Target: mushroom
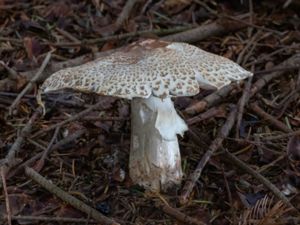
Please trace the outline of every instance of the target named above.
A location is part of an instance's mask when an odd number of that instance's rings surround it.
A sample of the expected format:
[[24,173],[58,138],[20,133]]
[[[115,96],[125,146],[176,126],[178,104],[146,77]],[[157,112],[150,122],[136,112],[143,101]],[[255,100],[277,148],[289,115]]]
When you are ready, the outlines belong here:
[[157,191],[161,189],[165,190],[175,184],[180,184],[182,178],[181,159],[177,134],[182,136],[188,128],[185,122],[176,112],[171,97],[196,95],[202,89],[212,88],[219,89],[233,81],[237,81],[253,75],[229,59],[209,53],[197,47],[185,43],[171,42],[149,39],[135,42],[111,54],[79,66],[64,69],[55,73],[46,80],[40,88],[45,92],[67,88],[87,92],[92,92],[102,95],[116,96],[121,98],[132,99],[131,104],[131,147],[129,159],[129,174],[134,183]]

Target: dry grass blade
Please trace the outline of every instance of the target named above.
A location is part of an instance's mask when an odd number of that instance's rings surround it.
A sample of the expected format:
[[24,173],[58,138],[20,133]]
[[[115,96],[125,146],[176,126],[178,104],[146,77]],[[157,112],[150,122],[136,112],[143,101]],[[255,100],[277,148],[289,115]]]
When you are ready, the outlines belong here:
[[242,221],[241,225],[269,225],[280,224],[279,218],[292,209],[288,207],[284,204],[284,202],[280,200],[276,202],[275,202],[273,197],[270,198],[267,194],[265,197],[257,201],[255,205],[251,208],[244,211],[241,221]]

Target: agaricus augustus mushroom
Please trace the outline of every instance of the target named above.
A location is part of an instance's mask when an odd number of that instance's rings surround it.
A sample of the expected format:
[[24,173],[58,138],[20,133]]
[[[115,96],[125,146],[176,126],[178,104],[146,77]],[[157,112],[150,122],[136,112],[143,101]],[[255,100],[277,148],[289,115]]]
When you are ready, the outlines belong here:
[[188,128],[185,122],[176,112],[171,97],[182,96],[192,96],[198,94],[201,88],[212,88],[219,89],[233,81],[244,79],[253,74],[226,58],[209,53],[189,44],[156,40],[151,39],[133,43],[109,55],[76,67],[63,69],[55,73],[46,80],[40,89],[45,92],[67,88],[87,92],[92,92],[102,95],[116,96],[121,98],[132,99],[131,104],[132,125],[131,134],[131,147],[129,163],[130,176],[133,182],[153,190],[165,189],[173,184],[180,184],[182,177],[181,160],[177,138],[177,134],[182,136]]

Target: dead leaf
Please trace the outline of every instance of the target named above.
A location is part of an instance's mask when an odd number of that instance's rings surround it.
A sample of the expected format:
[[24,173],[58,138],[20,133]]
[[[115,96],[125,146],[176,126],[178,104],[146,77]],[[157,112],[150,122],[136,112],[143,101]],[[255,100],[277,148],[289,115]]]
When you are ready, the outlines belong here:
[[54,18],[61,18],[66,17],[73,13],[73,11],[71,7],[66,2],[60,1],[59,2],[55,2],[51,4],[49,4],[49,8],[48,6],[43,13],[45,13],[46,14],[42,16],[44,17],[47,17],[51,19]]
[[18,91],[22,89],[23,89],[23,88],[28,82],[28,81],[24,76],[20,75],[17,77],[16,84],[16,90],[18,90]]
[[164,5],[168,7],[172,7],[180,5],[186,5],[191,3],[191,0],[166,0],[164,3]]
[[85,217],[85,214],[74,208],[70,206],[66,205],[62,205],[55,213],[56,216],[59,217],[63,217],[76,218],[80,218]]
[[288,143],[287,148],[287,154],[289,159],[295,161],[300,161],[300,135],[296,135],[296,136],[291,137]]
[[24,47],[25,47],[28,58],[33,61],[37,61],[36,60],[35,58],[41,53],[41,46],[39,42],[35,38],[29,37],[25,37],[24,40]]

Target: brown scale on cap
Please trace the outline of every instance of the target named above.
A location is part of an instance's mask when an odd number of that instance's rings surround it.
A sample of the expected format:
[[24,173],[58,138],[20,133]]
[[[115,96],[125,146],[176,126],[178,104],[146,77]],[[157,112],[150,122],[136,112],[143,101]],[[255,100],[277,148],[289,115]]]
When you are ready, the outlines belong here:
[[40,89],[45,91],[49,91],[67,88],[88,92],[95,92],[99,94],[121,97],[130,99],[134,97],[138,97],[147,98],[152,94],[159,97],[180,96],[190,96],[199,93],[199,87],[208,86],[218,88],[228,85],[231,81],[243,79],[252,75],[252,74],[230,60],[207,52],[186,43],[168,42],[156,40],[146,40],[133,43],[108,56],[102,57],[90,62],[76,67],[64,69],[55,73],[46,80]]

